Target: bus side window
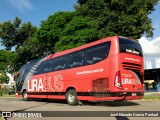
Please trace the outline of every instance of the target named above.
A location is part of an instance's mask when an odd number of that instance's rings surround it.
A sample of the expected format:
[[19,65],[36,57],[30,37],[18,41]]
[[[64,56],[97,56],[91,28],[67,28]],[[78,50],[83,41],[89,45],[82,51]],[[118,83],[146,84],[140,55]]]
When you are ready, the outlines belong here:
[[61,70],[66,69],[66,57],[64,56],[56,58],[55,57],[53,64],[53,71]]
[[68,66],[69,68],[73,68],[74,67],[73,63],[74,59],[74,54],[72,53],[68,55],[67,60]]
[[44,70],[44,73],[51,72],[52,70],[52,61],[50,59],[49,61],[45,61],[43,65],[44,69],[43,67]]
[[68,68],[79,67],[84,65],[84,51],[79,51],[69,54],[67,58]]
[[37,68],[34,73],[35,74],[41,74],[49,72],[53,71],[52,70],[52,61],[43,61]]
[[39,64],[39,65],[36,69],[34,73],[35,74],[42,74],[43,72],[43,62]]
[[106,42],[108,43],[102,43],[102,44],[91,47],[88,49],[87,48],[86,55],[86,63],[89,64],[93,64],[103,60],[107,57],[109,52],[110,42]]

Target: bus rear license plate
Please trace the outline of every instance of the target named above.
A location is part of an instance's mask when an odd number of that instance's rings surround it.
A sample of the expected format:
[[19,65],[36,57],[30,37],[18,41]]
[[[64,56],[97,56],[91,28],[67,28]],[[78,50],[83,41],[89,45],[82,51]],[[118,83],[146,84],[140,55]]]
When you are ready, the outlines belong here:
[[132,96],[136,96],[137,94],[136,93],[132,93]]

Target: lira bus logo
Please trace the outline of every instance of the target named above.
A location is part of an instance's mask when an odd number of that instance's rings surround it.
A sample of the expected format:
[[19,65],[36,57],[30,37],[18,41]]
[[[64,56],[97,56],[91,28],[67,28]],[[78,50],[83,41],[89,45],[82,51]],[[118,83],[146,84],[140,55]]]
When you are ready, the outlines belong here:
[[125,78],[122,78],[122,84],[141,84],[139,83],[138,82],[136,79]]
[[33,79],[28,81],[28,91],[39,91],[37,92],[42,91],[53,91],[53,92],[57,91],[61,91],[63,90],[63,86],[64,86],[62,81],[63,79],[64,78],[60,75],[56,75],[58,76],[48,77],[46,77],[37,79]]

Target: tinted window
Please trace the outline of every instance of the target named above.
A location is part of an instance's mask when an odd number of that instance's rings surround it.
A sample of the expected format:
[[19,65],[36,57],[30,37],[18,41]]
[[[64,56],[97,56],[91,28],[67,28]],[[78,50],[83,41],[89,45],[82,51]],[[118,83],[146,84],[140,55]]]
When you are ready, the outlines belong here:
[[66,57],[64,56],[56,58],[55,57],[53,64],[53,71],[66,69],[67,65],[66,64]]
[[126,38],[121,38],[120,36],[119,40],[120,48],[120,52],[123,53],[125,52],[135,54],[142,56],[143,56],[143,54],[141,46],[137,41],[133,40],[129,40]]
[[[24,72],[27,64],[24,65],[24,67],[23,65],[19,71],[21,73],[18,75],[16,80],[16,84],[20,84],[18,83],[21,82],[23,75],[24,77]],[[23,79],[23,81],[24,81],[24,80]]]
[[67,58],[68,68],[78,67],[84,65],[84,51],[80,51],[76,52],[69,54]]
[[43,64],[43,71],[44,73],[49,72],[53,71],[52,70],[53,65],[52,67],[52,61],[50,60],[47,61],[46,60]]
[[[25,79],[27,75],[31,70],[34,65],[43,58],[38,58],[40,59],[33,60],[26,64],[24,68],[23,66],[20,70],[20,75],[21,77],[20,81],[23,82],[24,82]],[[24,71],[21,70],[22,68],[23,70]]]
[[35,74],[41,74],[49,72],[53,71],[52,70],[52,61],[50,60],[46,61],[43,61],[37,68],[34,73]]
[[107,57],[109,52],[110,44],[110,42],[106,42],[108,43],[103,43],[87,49],[86,54],[86,63],[89,64],[93,64],[97,62],[101,61]]

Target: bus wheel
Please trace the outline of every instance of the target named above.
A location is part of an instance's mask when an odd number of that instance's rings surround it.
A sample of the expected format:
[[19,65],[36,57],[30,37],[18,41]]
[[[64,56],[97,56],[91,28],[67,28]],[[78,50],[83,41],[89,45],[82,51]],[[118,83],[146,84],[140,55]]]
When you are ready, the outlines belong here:
[[66,96],[67,103],[70,105],[77,105],[78,103],[77,94],[75,89],[69,89],[71,90],[67,91]]
[[29,100],[28,96],[26,91],[24,91],[22,95],[24,101],[25,99],[25,101]]

